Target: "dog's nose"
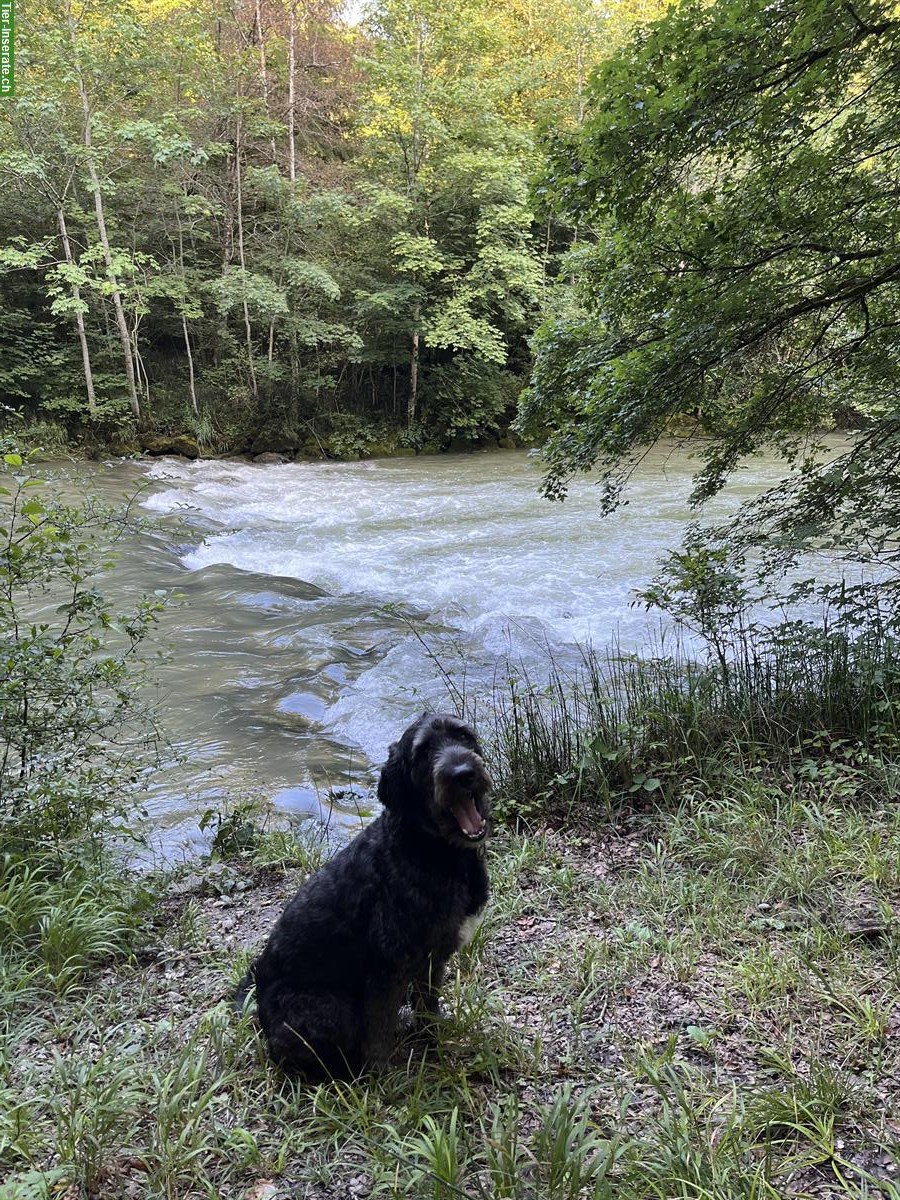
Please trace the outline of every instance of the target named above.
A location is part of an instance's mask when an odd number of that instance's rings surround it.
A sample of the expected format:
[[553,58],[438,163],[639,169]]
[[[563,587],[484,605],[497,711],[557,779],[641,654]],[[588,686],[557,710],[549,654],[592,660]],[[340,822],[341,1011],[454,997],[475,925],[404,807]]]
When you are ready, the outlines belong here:
[[473,784],[476,777],[475,769],[470,763],[462,763],[455,766],[452,771],[452,779],[458,784],[465,786]]

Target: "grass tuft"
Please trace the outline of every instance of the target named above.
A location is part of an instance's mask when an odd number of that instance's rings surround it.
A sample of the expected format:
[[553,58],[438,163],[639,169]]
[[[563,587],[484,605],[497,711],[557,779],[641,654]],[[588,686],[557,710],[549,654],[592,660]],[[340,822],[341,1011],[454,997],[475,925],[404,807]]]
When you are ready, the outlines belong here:
[[490,705],[479,704],[480,726],[492,748],[500,814],[511,820],[578,819],[584,808],[603,819],[649,799],[674,799],[686,785],[703,791],[720,790],[729,778],[758,779],[778,769],[844,799],[883,788],[896,792],[898,778],[890,757],[900,746],[900,724],[893,699],[900,685],[900,649],[890,636],[826,637],[793,625],[772,632],[763,648],[749,636],[735,638],[732,658],[696,660],[678,641],[664,657],[648,658],[585,650],[578,671],[551,668],[549,682],[535,682],[523,671],[496,682]]

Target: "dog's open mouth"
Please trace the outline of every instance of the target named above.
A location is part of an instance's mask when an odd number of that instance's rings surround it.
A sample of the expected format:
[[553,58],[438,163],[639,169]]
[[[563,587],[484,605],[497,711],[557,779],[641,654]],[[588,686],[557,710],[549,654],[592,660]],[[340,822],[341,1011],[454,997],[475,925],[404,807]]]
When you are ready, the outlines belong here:
[[460,829],[466,838],[473,841],[477,841],[484,837],[487,829],[486,820],[479,810],[473,796],[469,794],[463,796],[455,801],[452,806],[452,812]]

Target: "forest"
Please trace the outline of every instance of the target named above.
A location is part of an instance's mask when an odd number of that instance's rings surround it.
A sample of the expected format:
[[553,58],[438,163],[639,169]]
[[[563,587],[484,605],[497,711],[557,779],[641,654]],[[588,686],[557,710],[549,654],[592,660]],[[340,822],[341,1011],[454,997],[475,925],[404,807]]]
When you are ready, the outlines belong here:
[[241,450],[357,456],[384,447],[415,450],[506,433],[530,367],[529,340],[541,318],[559,303],[561,257],[578,238],[577,225],[557,214],[536,182],[549,136],[583,121],[588,75],[634,23],[660,11],[660,3],[629,0],[603,12],[588,0],[424,5],[392,0],[354,16],[322,0],[255,0],[251,3],[77,3],[29,5],[20,17],[15,104],[4,105],[0,180],[11,198],[0,264],[4,282],[0,389],[5,405],[52,436],[127,445],[154,435],[183,435],[206,453]]

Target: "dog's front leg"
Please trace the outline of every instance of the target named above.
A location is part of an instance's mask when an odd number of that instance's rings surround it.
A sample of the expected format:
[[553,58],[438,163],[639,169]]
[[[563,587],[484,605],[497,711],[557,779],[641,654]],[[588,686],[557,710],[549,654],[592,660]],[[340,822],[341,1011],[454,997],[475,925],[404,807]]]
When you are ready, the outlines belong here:
[[363,1032],[362,1047],[363,1057],[368,1067],[383,1065],[389,1057],[395,1043],[399,1022],[399,1011],[405,997],[405,989],[393,981],[385,985],[370,984],[363,1004]]
[[444,981],[449,955],[432,954],[429,958],[424,971],[413,982],[413,1010],[418,1015],[433,1018],[440,1015],[440,991]]

